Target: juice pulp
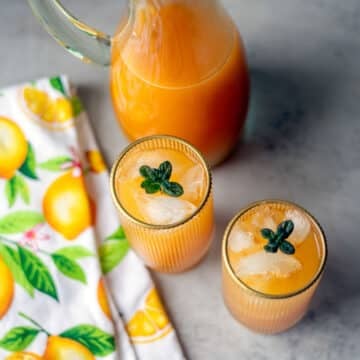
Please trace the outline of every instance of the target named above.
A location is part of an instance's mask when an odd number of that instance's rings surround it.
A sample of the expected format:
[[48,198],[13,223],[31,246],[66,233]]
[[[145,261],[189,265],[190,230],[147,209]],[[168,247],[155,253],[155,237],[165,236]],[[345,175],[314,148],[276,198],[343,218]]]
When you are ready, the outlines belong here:
[[[159,271],[168,272],[179,272],[185,270],[199,262],[207,251],[210,245],[214,228],[213,196],[211,186],[211,176],[204,160],[198,152],[184,141],[167,136],[153,136],[134,143],[125,151],[113,168],[111,177],[114,200],[119,210],[120,219],[126,234],[133,248],[148,266]],[[173,167],[169,181],[179,183],[183,189],[183,194],[178,197],[173,197],[161,191],[149,195],[141,185],[145,178],[140,173],[140,167],[145,165],[157,170],[164,161],[169,161]]]
[[[276,295],[288,294],[304,288],[315,276],[318,271],[324,255],[321,243],[321,234],[306,213],[292,206],[281,206],[277,204],[267,203],[259,205],[242,215],[234,226],[228,240],[227,247],[229,262],[238,278],[251,288],[265,294]],[[261,234],[261,228],[268,228],[276,232],[278,224],[286,220],[292,220],[294,224],[294,230],[287,240],[295,246],[295,253],[291,255],[285,254],[279,250],[275,253],[266,252],[263,247],[269,242]]]
[[154,134],[168,134],[184,138],[201,150],[211,165],[217,163],[225,157],[237,141],[246,116],[249,92],[249,83],[244,50],[239,36],[232,21],[223,10],[215,6],[209,6],[210,1],[165,1],[159,6],[154,5],[155,1],[149,0],[139,0],[131,20],[114,38],[112,46],[111,87],[112,99],[117,117],[127,137],[131,140]]
[[[170,149],[159,149],[144,151],[140,149],[132,153],[131,158],[124,162],[119,170],[116,190],[121,203],[128,213],[137,219],[143,222],[154,225],[171,225],[183,220],[192,215],[198,208],[204,199],[208,185],[204,167],[195,160],[184,153]],[[171,197],[165,194],[160,191],[153,194],[147,194],[141,185],[144,180],[139,171],[141,165],[146,165],[152,168],[158,168],[163,161],[170,161],[172,165],[172,172],[170,181],[179,183],[184,188],[184,194],[177,198]]]

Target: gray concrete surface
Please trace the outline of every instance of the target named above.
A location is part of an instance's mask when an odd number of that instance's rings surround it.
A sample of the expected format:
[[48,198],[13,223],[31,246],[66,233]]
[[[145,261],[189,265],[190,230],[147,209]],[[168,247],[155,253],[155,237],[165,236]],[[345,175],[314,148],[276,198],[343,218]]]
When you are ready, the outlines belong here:
[[[176,276],[154,274],[189,359],[198,360],[266,359],[287,360],[354,360],[360,358],[360,241],[359,237],[360,209],[360,2],[356,0],[259,0],[255,1],[225,0],[225,4],[234,18],[245,41],[252,77],[252,99],[246,135],[232,158],[214,171],[217,224],[217,236],[208,256],[195,270]],[[221,235],[227,222],[238,209],[249,202],[267,197],[276,197],[296,201],[314,213],[325,228],[328,238],[330,255],[325,276],[307,317],[295,328],[281,335],[265,336],[252,333],[234,321],[224,307],[221,296],[220,265],[220,249]],[[0,87],[56,73],[67,73],[80,88],[80,93],[85,103],[98,139],[110,165],[126,142],[115,122],[108,91],[107,70],[83,64],[60,48],[37,23],[24,0],[2,0],[0,10]],[[73,8],[76,14],[110,32],[115,25],[120,1],[70,0],[64,2]]]

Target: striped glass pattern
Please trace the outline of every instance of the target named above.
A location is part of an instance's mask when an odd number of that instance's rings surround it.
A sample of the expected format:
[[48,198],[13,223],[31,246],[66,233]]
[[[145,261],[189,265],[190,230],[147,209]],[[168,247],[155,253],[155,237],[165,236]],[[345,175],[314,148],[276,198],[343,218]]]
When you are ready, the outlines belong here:
[[[190,268],[199,262],[210,246],[214,229],[214,217],[211,175],[205,160],[195,148],[183,140],[172,136],[158,135],[141,139],[131,144],[120,156],[118,160],[114,165],[111,174],[111,188],[114,200],[119,212],[120,219],[128,239],[132,247],[148,266],[158,271],[165,272],[181,272]],[[206,173],[205,196],[197,210],[189,217],[178,223],[169,225],[154,225],[143,222],[131,216],[122,205],[116,194],[116,186],[117,170],[125,159],[132,156],[132,151],[139,150],[153,150],[162,148],[176,150],[184,153],[204,167]]]
[[[229,262],[227,254],[227,243],[232,227],[240,216],[251,209],[259,203],[255,203],[238,213],[229,224],[224,236],[222,247],[222,288],[224,301],[231,314],[241,323],[250,329],[257,332],[268,334],[272,334],[282,332],[293,326],[302,319],[306,313],[312,297],[321,279],[326,262],[327,254],[327,249],[325,236],[320,226],[310,214],[306,212],[313,220],[321,239],[322,253],[322,259],[319,270],[311,281],[303,288],[293,293],[281,295],[269,295],[252,289],[240,280],[234,272]],[[273,202],[278,202],[282,204],[295,205],[290,203],[278,200],[267,200]]]

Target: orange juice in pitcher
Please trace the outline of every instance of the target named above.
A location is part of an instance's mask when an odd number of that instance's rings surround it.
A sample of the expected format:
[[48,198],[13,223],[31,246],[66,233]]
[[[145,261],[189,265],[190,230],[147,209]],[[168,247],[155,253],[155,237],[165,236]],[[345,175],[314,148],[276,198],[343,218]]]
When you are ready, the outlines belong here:
[[[177,136],[185,139],[202,151],[210,164],[217,164],[227,156],[237,141],[243,127],[247,110],[249,91],[249,82],[245,55],[240,36],[233,22],[218,0],[130,0],[128,14],[120,23],[118,30],[113,38],[91,28],[74,18],[56,1],[42,2],[38,0],[30,0],[33,10],[37,13],[47,29],[71,52],[85,60],[110,65],[110,85],[113,104],[117,118],[127,137],[131,140],[155,134],[164,134]],[[65,20],[68,31],[65,32],[63,27]]]

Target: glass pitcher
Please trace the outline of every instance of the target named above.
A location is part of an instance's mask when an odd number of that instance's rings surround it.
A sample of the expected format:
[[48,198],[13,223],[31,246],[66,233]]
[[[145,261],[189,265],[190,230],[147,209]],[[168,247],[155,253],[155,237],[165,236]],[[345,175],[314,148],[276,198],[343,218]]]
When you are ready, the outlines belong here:
[[215,0],[129,0],[127,16],[119,16],[121,20],[115,35],[111,37],[81,22],[70,14],[58,0],[28,0],[33,10],[50,34],[70,52],[85,61],[110,66],[110,87],[113,104],[118,120],[129,141],[153,134],[167,134],[184,138],[201,150],[211,165],[217,164],[227,156],[237,141],[244,124],[247,111],[249,92],[249,81],[245,54],[239,33],[231,19],[219,1]]

